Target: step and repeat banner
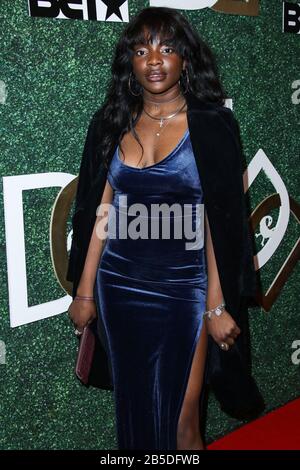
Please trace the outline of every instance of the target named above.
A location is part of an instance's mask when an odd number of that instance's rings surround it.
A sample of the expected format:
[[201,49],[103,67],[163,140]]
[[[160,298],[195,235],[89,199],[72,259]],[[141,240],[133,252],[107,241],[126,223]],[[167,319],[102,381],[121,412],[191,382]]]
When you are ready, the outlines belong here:
[[[0,449],[116,449],[113,393],[108,390],[86,389],[74,376],[74,367],[78,342],[66,312],[71,301],[70,284],[64,278],[71,237],[71,219],[76,180],[89,121],[103,101],[110,76],[110,68],[115,46],[121,32],[133,15],[146,6],[166,6],[181,10],[216,54],[222,81],[230,96],[226,105],[231,107],[239,123],[245,158],[244,183],[251,202],[251,218],[256,244],[255,263],[261,287],[256,306],[249,310],[251,335],[253,373],[266,402],[266,412],[276,408],[300,395],[300,343],[299,270],[297,266],[300,249],[299,227],[300,213],[299,167],[300,85],[300,3],[275,0],[130,0],[126,1],[92,0],[8,0],[0,2],[0,126],[1,216],[0,377]],[[244,424],[222,413],[214,397],[210,395],[205,438],[208,443]]]

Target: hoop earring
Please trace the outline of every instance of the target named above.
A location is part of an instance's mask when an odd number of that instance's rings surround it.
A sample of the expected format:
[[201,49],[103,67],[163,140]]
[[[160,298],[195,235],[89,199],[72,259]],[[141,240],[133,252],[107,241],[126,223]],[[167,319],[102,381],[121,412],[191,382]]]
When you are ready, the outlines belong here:
[[[181,74],[180,77],[179,82],[181,86],[186,86],[183,92],[183,94],[186,94],[190,89],[190,85],[189,76],[187,68],[183,69]],[[182,73],[185,71],[185,74]],[[184,81],[184,85],[183,84]]]
[[135,94],[132,90],[131,85],[131,81],[132,73],[131,71],[129,77],[128,82],[128,86],[130,93],[134,96],[139,96],[143,93],[141,92],[137,94]]

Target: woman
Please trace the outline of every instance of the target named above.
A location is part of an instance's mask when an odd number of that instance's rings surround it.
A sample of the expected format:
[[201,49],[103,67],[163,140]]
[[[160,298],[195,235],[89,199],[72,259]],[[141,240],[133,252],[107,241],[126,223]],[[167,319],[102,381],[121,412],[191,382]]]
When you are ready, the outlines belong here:
[[[79,334],[87,323],[97,317],[100,337],[108,357],[114,392],[118,445],[119,449],[205,449],[201,434],[203,393],[208,361],[210,357],[209,379],[225,409],[234,408],[240,399],[234,400],[242,391],[247,410],[252,411],[258,403],[258,393],[246,370],[247,359],[243,362],[245,338],[237,321],[244,304],[243,299],[255,293],[255,276],[244,202],[241,165],[236,126],[231,111],[224,106],[225,94],[218,78],[212,54],[185,18],[176,10],[163,7],[150,7],[144,9],[127,25],[117,46],[112,68],[112,80],[105,102],[90,124],[80,169],[73,226],[73,238],[67,279],[73,282],[73,301],[69,308],[69,314]],[[189,219],[183,210],[179,216],[169,212],[170,231],[189,220],[194,230],[204,231],[204,237],[187,250],[187,237],[153,237],[137,236],[137,226],[126,239],[120,216],[135,204],[143,204],[148,211],[143,213],[139,223],[158,224],[163,218],[152,216],[150,209],[156,204],[166,204],[169,209],[174,203],[192,208]],[[128,211],[126,230],[138,213]],[[240,389],[232,392],[237,372]],[[195,209],[204,206],[204,213]]]

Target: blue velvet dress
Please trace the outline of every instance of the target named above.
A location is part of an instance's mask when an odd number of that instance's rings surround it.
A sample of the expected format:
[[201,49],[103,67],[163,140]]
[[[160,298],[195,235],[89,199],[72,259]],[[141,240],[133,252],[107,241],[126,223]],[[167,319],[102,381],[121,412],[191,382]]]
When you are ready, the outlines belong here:
[[[161,162],[142,168],[129,166],[122,161],[117,146],[109,168],[108,179],[114,191],[113,204],[115,212],[110,211],[108,235],[98,267],[95,285],[96,300],[100,307],[101,322],[104,327],[112,370],[114,393],[116,432],[119,449],[175,450],[177,446],[177,426],[190,372],[193,357],[203,323],[207,285],[207,274],[204,244],[187,237],[176,238],[174,234],[174,224],[183,224],[184,218],[189,218],[194,231],[200,222],[196,217],[196,205],[203,205],[203,194],[190,139],[189,128],[184,135],[173,150]],[[151,213],[152,204],[188,205],[193,209],[187,214],[182,210],[181,214],[169,211],[170,236],[162,236],[163,214]],[[149,222],[148,239],[144,234],[124,237],[124,229],[138,218],[144,225]],[[151,237],[151,225],[154,219],[160,222],[159,236]],[[131,205],[137,203],[144,204],[145,210],[128,213]],[[130,234],[138,232],[141,226],[133,225],[135,229]],[[123,223],[127,212],[127,224]]]

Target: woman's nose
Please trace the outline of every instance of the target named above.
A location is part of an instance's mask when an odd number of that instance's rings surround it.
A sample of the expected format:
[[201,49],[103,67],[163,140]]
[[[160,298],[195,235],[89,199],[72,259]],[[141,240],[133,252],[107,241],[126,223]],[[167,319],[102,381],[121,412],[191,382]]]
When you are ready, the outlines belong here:
[[148,54],[148,64],[154,65],[162,62],[162,59],[159,53],[160,52],[153,51]]

